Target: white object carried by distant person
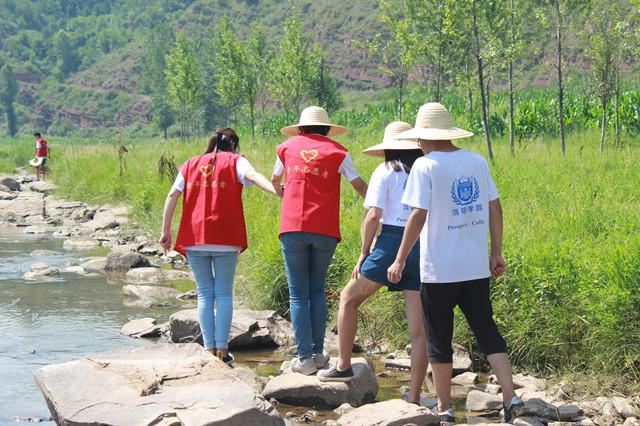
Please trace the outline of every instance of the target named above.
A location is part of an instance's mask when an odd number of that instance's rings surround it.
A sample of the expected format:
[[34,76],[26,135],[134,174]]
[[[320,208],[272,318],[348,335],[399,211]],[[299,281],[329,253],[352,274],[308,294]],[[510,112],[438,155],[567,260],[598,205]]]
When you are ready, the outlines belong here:
[[36,167],[40,166],[43,160],[43,158],[41,157],[39,158],[35,158],[29,161],[29,164],[34,167]]

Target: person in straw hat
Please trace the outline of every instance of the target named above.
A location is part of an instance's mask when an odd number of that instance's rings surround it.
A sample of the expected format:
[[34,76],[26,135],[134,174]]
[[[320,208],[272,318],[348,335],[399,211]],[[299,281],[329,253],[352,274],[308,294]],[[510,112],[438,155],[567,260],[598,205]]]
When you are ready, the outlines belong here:
[[[350,280],[341,293],[338,321],[339,355],[337,362],[328,369],[319,371],[317,375],[321,381],[330,382],[334,381],[345,382],[350,381],[354,375],[351,366],[351,355],[358,324],[358,307],[370,296],[385,285],[389,291],[403,291],[405,302],[409,332],[412,344],[411,359],[411,385],[407,401],[419,404],[421,387],[425,377],[428,363],[420,297],[419,246],[412,249],[408,257],[404,275],[397,284],[391,283],[387,280],[387,269],[394,261],[410,211],[408,207],[400,203],[409,172],[415,160],[423,155],[416,139],[392,139],[395,135],[412,128],[410,124],[400,121],[391,123],[386,127],[383,142],[364,150],[365,154],[386,160],[376,168],[371,177],[363,207],[368,209],[364,222],[362,250]],[[381,222],[382,227],[372,253],[371,248],[378,226]]]
[[[291,366],[293,371],[309,375],[325,365],[329,358],[324,346],[327,312],[325,293],[325,281],[333,254],[341,237],[339,227],[340,187],[341,175],[345,176],[357,192],[364,197],[368,186],[358,175],[346,148],[328,137],[345,134],[349,129],[331,123],[325,109],[315,106],[311,106],[302,111],[298,124],[281,128],[282,135],[293,137],[277,147],[277,157],[271,181],[279,196],[283,197],[279,236],[283,253],[289,289],[291,317],[298,354]],[[285,181],[284,192],[281,183],[284,176]]]
[[[406,271],[405,263],[412,248],[420,235],[420,271],[422,284],[421,297],[429,354],[438,401],[437,411],[443,423],[456,422],[451,405],[452,349],[454,306],[459,306],[466,318],[502,387],[504,407],[504,421],[509,422],[528,411],[522,401],[515,395],[511,368],[506,345],[494,321],[490,297],[490,278],[499,278],[507,268],[501,252],[503,227],[501,206],[496,187],[486,160],[478,154],[456,147],[451,141],[472,136],[470,132],[452,126],[448,110],[440,103],[427,103],[419,108],[414,129],[398,134],[398,138],[417,138],[425,156],[415,161],[401,202],[412,208],[395,261],[388,269],[388,281],[398,282]],[[488,257],[488,233],[491,240],[491,251]]]

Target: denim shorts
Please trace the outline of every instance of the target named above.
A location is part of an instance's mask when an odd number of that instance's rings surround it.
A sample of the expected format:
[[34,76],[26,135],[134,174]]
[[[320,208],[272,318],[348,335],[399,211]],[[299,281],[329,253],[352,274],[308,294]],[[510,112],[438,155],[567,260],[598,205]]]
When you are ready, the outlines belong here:
[[363,263],[360,272],[367,279],[388,287],[389,291],[413,290],[420,291],[421,285],[419,263],[420,246],[418,240],[407,257],[401,280],[395,284],[388,281],[387,276],[387,270],[394,262],[403,237],[404,227],[400,227],[391,225],[382,225],[381,231],[378,237],[373,251]]

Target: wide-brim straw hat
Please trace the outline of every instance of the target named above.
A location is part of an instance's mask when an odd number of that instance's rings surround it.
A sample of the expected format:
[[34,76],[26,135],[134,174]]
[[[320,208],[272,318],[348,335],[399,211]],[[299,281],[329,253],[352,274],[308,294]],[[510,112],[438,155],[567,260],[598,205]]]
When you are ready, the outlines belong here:
[[36,167],[40,166],[43,160],[43,158],[35,158],[31,160],[30,159],[29,163],[31,166]]
[[414,138],[426,140],[449,140],[465,138],[475,135],[471,132],[452,126],[451,117],[447,109],[440,103],[433,102],[422,105],[419,109],[416,119],[416,124],[413,129],[403,132],[395,137],[401,139],[410,138]]
[[325,109],[317,106],[310,106],[303,110],[298,124],[284,127],[279,131],[286,136],[296,136],[302,133],[301,126],[326,126],[330,127],[327,136],[335,136],[347,133],[350,130],[342,126],[332,124]]
[[411,125],[405,122],[399,121],[394,121],[386,126],[382,143],[370,147],[362,151],[365,154],[376,157],[385,157],[384,150],[411,150],[420,149],[417,139],[396,139],[395,137],[401,133],[412,129]]

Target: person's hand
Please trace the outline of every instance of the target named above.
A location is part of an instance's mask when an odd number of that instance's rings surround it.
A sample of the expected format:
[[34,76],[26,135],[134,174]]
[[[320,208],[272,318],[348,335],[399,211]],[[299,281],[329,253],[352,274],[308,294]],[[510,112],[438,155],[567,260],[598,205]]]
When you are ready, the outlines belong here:
[[172,240],[172,236],[170,232],[162,232],[160,239],[158,241],[159,244],[162,245],[165,250],[169,250],[171,246]]
[[356,266],[355,266],[351,276],[352,279],[357,279],[360,275],[360,270],[363,263],[366,259],[369,256],[361,253],[357,262]]
[[504,260],[501,255],[492,255],[490,258],[490,269],[493,279],[497,279],[499,277],[505,272],[506,268],[506,264]]
[[389,282],[396,284],[401,280],[403,271],[405,266],[405,262],[399,262],[397,259],[388,269],[388,274],[387,278]]

